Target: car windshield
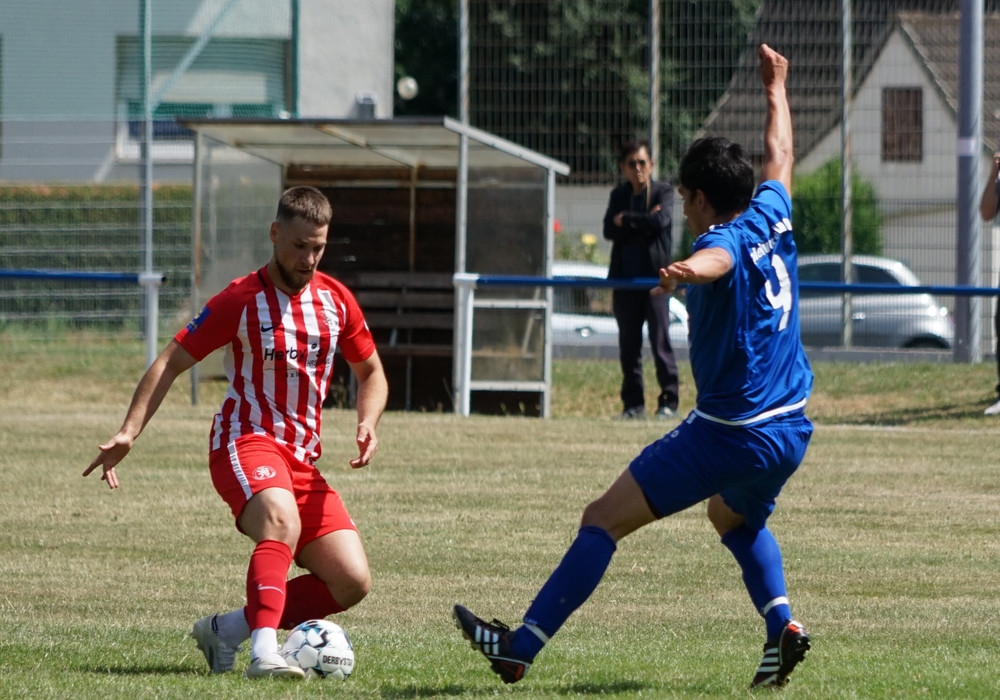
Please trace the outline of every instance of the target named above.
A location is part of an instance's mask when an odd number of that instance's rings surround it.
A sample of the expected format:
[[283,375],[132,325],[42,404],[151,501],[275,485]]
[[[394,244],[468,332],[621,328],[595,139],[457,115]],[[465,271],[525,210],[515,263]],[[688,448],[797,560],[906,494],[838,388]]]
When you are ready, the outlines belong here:
[[[823,263],[808,263],[799,265],[798,274],[800,283],[808,282],[837,283],[841,281],[841,273],[840,264],[835,262]],[[862,284],[875,284],[901,286],[901,282],[888,270],[870,265],[854,263],[853,268],[855,282]],[[803,290],[802,296],[814,296],[829,293],[815,290]]]

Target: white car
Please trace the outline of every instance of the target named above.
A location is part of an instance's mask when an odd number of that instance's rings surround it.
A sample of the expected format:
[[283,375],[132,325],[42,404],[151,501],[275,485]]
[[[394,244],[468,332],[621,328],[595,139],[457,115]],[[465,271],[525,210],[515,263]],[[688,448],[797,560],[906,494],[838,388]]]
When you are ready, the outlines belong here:
[[[551,319],[553,345],[557,350],[561,348],[594,348],[605,349],[604,356],[616,357],[618,350],[618,325],[612,313],[612,287],[585,286],[589,280],[607,280],[607,266],[594,263],[567,261],[554,261],[552,267],[552,279],[580,279],[581,286],[553,286],[554,307]],[[672,296],[669,303],[670,311],[669,337],[674,350],[688,347],[688,316],[684,303]],[[648,334],[644,348],[648,352]]]

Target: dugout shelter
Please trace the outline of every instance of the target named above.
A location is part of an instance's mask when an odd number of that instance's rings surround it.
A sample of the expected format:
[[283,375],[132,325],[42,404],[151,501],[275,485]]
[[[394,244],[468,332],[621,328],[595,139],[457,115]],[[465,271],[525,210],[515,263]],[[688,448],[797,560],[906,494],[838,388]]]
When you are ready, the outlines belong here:
[[[455,331],[459,297],[452,283],[456,273],[550,277],[553,249],[555,176],[570,173],[567,165],[448,117],[408,119],[181,120],[195,135],[192,251],[192,313],[230,281],[266,263],[271,253],[267,232],[281,190],[294,185],[312,185],[324,192],[333,205],[333,220],[320,269],[345,282],[356,294],[377,342],[390,383],[389,409],[456,411],[456,397],[463,392],[475,412],[548,416],[551,385],[550,288],[545,286],[505,286],[478,290],[472,318],[471,344]],[[346,363],[339,363],[328,404],[351,405],[352,381]],[[191,377],[195,401],[198,381],[221,373],[221,361],[208,361]]]

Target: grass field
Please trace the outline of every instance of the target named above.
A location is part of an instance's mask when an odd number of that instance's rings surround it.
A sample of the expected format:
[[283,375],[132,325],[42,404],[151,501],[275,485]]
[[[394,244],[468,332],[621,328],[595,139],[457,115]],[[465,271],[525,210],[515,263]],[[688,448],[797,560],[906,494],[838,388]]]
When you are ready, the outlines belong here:
[[[143,364],[143,346],[132,340],[104,343],[83,336],[64,341],[6,343],[0,334],[0,475],[0,698],[300,698],[561,697],[585,695],[625,698],[742,697],[760,656],[763,628],[743,590],[738,569],[697,506],[624,539],[600,588],[542,653],[524,682],[504,687],[453,627],[449,608],[460,601],[481,615],[515,622],[572,539],[582,507],[606,487],[642,446],[663,434],[663,423],[616,423],[618,370],[614,362],[557,362],[552,420],[389,412],[380,426],[382,448],[370,469],[351,472],[353,415],[343,410],[326,413],[323,471],[343,495],[366,542],[376,585],[359,607],[337,617],[355,642],[358,669],[346,683],[251,683],[237,673],[212,677],[187,633],[195,618],[241,605],[249,541],[236,534],[225,506],[212,489],[205,464],[206,431],[222,387],[205,384],[199,405],[191,407],[187,377],[179,382],[119,472],[123,487],[112,493],[95,477],[79,477],[100,443],[116,430]],[[805,463],[784,491],[771,526],[782,544],[793,608],[812,633],[815,647],[783,693],[788,698],[1000,698],[1000,605],[1000,429],[980,412],[991,399],[996,370],[986,362],[978,366],[818,364],[810,413],[818,427]],[[684,366],[682,411],[691,407],[693,386]]]

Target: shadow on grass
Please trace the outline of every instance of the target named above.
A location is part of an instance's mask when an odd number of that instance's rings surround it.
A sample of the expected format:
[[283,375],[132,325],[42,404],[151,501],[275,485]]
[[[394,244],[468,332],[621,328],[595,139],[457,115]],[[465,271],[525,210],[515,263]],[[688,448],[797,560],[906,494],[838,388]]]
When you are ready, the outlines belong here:
[[[441,686],[422,685],[388,689],[382,689],[381,696],[387,700],[400,700],[412,698],[452,696],[461,696],[469,694],[479,694],[482,690],[479,685],[469,686],[458,684],[449,684]],[[629,680],[607,683],[578,683],[565,687],[544,689],[544,693],[574,696],[581,695],[610,695],[652,690],[652,685]],[[529,696],[538,693],[539,689],[528,684],[518,684],[513,692],[521,691]]]
[[114,666],[109,665],[81,668],[81,670],[94,674],[118,676],[155,676],[184,675],[197,676],[210,674],[193,670],[190,666],[154,664]]
[[879,410],[868,413],[858,414],[839,420],[830,421],[845,425],[870,425],[895,427],[904,426],[918,426],[925,424],[944,421],[946,422],[982,418],[982,412],[987,404],[982,406],[963,403],[961,404],[936,404],[920,406],[910,406]]

